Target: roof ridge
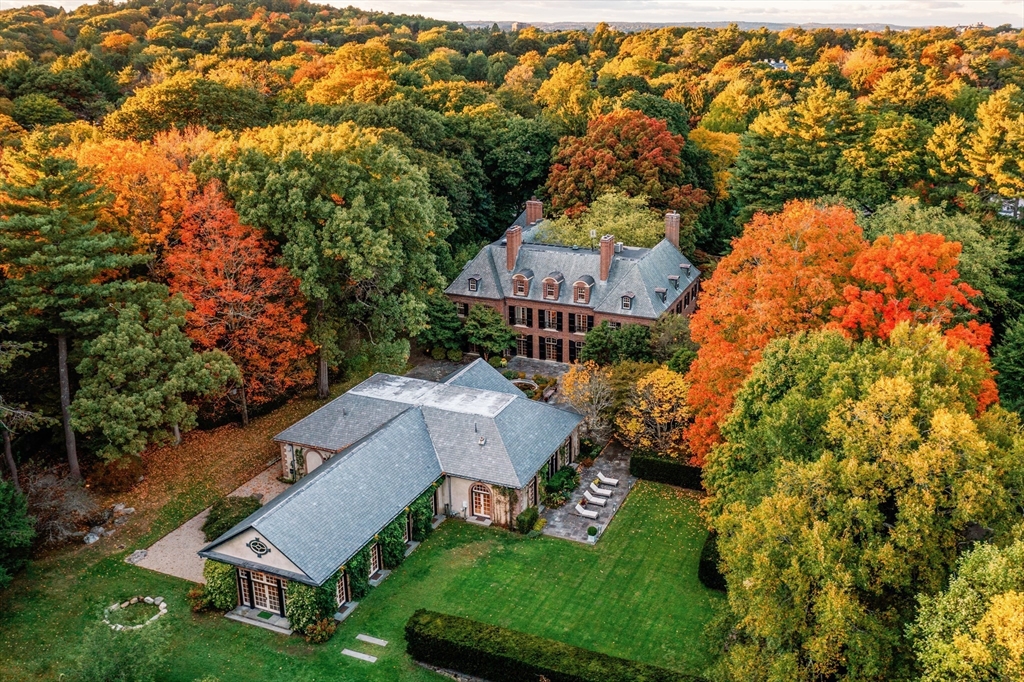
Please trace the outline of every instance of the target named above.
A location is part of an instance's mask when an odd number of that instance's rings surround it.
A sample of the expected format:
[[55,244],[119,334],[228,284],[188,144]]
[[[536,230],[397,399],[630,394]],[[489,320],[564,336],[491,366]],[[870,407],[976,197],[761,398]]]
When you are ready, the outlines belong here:
[[478,358],[465,366],[453,374],[449,376],[443,381],[437,383],[444,385],[451,385],[452,382],[460,377],[478,363],[486,363],[482,358]]

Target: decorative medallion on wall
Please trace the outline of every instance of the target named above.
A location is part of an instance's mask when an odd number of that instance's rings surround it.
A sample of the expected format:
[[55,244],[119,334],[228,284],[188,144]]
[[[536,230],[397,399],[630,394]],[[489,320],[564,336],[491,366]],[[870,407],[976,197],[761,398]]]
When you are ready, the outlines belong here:
[[271,551],[267,544],[258,537],[247,543],[247,547],[256,554],[260,559]]

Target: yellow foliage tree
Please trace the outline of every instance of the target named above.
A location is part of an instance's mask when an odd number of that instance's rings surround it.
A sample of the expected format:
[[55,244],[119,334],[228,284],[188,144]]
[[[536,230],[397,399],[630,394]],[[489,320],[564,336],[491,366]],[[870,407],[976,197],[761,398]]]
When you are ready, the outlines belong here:
[[631,398],[616,418],[619,439],[628,447],[648,449],[674,457],[685,456],[688,452],[685,444],[684,429],[690,418],[691,412],[686,401],[689,385],[681,375],[663,366],[638,380],[631,390]]
[[730,169],[734,166],[739,153],[740,141],[740,135],[735,133],[717,132],[698,127],[690,132],[688,140],[701,149],[708,151],[711,155],[711,167],[714,174],[716,199],[724,199],[728,197],[728,186],[732,175]]
[[573,364],[565,375],[560,379],[559,388],[561,394],[573,408],[577,410],[584,418],[584,428],[589,436],[602,440],[607,434],[609,425],[608,414],[613,402],[613,392],[610,379],[610,369],[601,367],[593,361]]

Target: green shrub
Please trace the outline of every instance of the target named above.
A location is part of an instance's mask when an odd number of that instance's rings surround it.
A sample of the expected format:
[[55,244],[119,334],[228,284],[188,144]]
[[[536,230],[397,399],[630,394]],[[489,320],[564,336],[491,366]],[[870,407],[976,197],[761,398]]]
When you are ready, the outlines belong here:
[[587,532],[588,536],[596,536],[598,531],[597,527],[593,526],[589,526]]
[[493,368],[500,369],[504,366],[502,360],[503,360],[500,356],[494,355],[489,358],[488,362]]
[[457,363],[462,362],[464,354],[461,350],[457,349],[449,349],[447,352],[447,358],[449,361]]
[[307,627],[304,632],[306,641],[312,643],[325,643],[330,640],[337,630],[337,623],[333,618],[325,618],[318,621]]
[[14,573],[20,570],[27,562],[35,534],[35,519],[27,514],[27,497],[20,492],[8,481],[0,480],[0,588],[6,587],[10,582]]
[[105,624],[96,624],[87,630],[79,654],[78,669],[71,678],[79,682],[153,682],[166,657],[166,632],[162,624],[158,622],[138,630],[124,630],[115,632]]
[[459,617],[422,610],[415,611],[407,623],[405,630],[408,654],[418,661],[497,682],[517,682],[542,679],[553,682],[698,682],[701,678],[572,646],[564,643]]
[[206,593],[206,589],[205,585],[199,584],[191,588],[187,593],[186,598],[192,611],[196,613],[202,612],[211,608],[210,600]]
[[507,379],[511,381],[511,380],[515,380],[519,378],[519,373],[511,370],[502,371],[502,375]]
[[219,499],[214,503],[202,528],[207,542],[213,541],[229,530],[241,521],[260,508],[260,502],[252,497],[237,497],[229,496]]
[[639,478],[695,490],[703,490],[702,475],[702,469],[671,458],[658,456],[645,451],[636,450],[631,454],[630,465],[630,474]]
[[534,528],[539,518],[539,513],[536,507],[529,507],[516,517],[516,527],[521,534],[526,534]]
[[237,604],[237,596],[238,592],[236,578],[236,570],[234,566],[216,561],[207,560],[204,566],[203,573],[206,580],[205,597],[210,606],[215,609],[226,611],[233,609]]
[[726,581],[719,569],[720,555],[717,546],[717,533],[711,532],[706,539],[701,552],[698,570],[698,577],[701,583],[709,589],[720,591],[726,591],[727,587]]
[[334,615],[335,609],[335,598],[337,574],[320,587],[315,587],[292,581],[288,583],[286,599],[286,615],[292,628],[308,635],[308,629],[321,621]]
[[442,347],[434,347],[431,352],[431,357],[435,360],[440,361],[445,359],[447,355],[446,350]]

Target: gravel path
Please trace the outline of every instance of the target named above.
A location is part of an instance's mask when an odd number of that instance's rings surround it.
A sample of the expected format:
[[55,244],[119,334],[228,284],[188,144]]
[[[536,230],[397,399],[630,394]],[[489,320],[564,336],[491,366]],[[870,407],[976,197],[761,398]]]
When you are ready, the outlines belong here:
[[[138,561],[136,565],[155,571],[198,583],[204,583],[203,570],[205,560],[196,554],[206,543],[202,528],[210,510],[207,508],[178,528],[164,536],[148,549],[146,557]],[[232,492],[230,496],[240,496],[261,495],[261,503],[265,504],[287,489],[288,485],[278,481],[277,477],[280,473],[280,464],[276,462],[264,471]]]

